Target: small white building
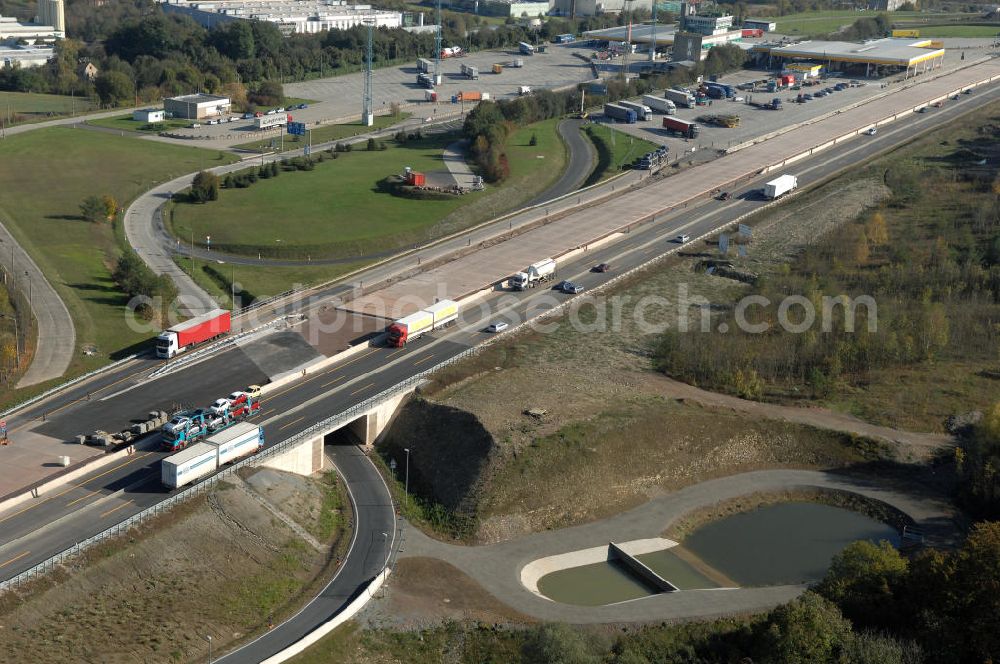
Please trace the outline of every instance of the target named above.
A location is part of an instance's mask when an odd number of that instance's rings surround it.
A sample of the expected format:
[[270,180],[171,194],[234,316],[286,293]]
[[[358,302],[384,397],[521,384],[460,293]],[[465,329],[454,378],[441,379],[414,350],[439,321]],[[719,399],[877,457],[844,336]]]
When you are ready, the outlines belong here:
[[165,111],[161,109],[142,109],[133,111],[132,118],[135,121],[149,123],[155,123],[164,122],[165,118]]

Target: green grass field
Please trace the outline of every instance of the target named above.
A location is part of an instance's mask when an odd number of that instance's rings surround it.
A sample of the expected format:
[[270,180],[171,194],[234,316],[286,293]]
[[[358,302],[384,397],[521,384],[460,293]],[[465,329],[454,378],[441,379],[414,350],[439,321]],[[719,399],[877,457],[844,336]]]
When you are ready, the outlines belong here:
[[70,371],[93,368],[152,334],[130,330],[126,323],[125,300],[110,279],[110,270],[119,248],[111,225],[89,223],[79,218],[79,203],[86,195],[112,194],[123,206],[155,184],[185,173],[230,162],[234,158],[223,153],[119,137],[96,132],[57,127],[17,135],[0,142],[0,165],[4,192],[0,200],[0,216],[60,294],[75,321],[78,346],[93,344],[98,352],[93,358],[80,355]]
[[380,151],[357,150],[326,161],[309,172],[284,172],[277,179],[261,180],[247,189],[222,190],[219,201],[201,205],[178,203],[172,211],[171,224],[175,235],[185,239],[193,231],[197,243],[210,234],[213,246],[223,251],[253,255],[262,249],[267,254],[310,258],[366,255],[393,246],[426,240],[433,225],[475,194],[443,200],[419,201],[374,191],[378,181],[390,175],[401,173],[407,165],[418,171],[432,171],[445,169],[440,153],[451,138],[436,137]]
[[63,116],[72,115],[92,110],[96,107],[90,100],[85,98],[33,93],[7,92],[0,92],[0,115],[8,125],[30,122],[36,122]]
[[612,176],[620,172],[623,166],[630,164],[637,158],[648,152],[656,149],[658,145],[649,141],[635,137],[622,131],[613,130],[609,126],[601,124],[592,124],[587,127],[586,132],[594,144],[598,152],[598,163],[595,171],[588,180],[588,184],[594,183]]
[[[361,257],[421,242],[489,218],[494,211],[490,205],[446,224],[438,223],[486,197],[515,195],[518,204],[535,195],[560,175],[565,159],[564,149],[555,131],[555,119],[516,131],[509,139],[507,153],[512,176],[499,187],[488,187],[486,192],[439,200],[415,200],[377,191],[377,183],[385,177],[400,173],[408,166],[419,172],[443,171],[442,151],[456,136],[437,136],[375,152],[359,149],[325,161],[309,172],[284,172],[276,179],[261,180],[247,189],[222,190],[219,201],[201,205],[179,203],[174,206],[170,222],[173,234],[185,239],[193,233],[197,243],[210,234],[213,247],[226,252],[291,257],[301,259],[332,257]],[[502,212],[509,207],[510,200],[496,201]],[[536,135],[537,146],[529,146],[532,134]]]
[[164,130],[168,130],[186,127],[191,124],[191,120],[175,119],[169,119],[154,125],[132,119],[131,114],[118,117],[87,120],[87,124],[118,130],[134,132],[153,133]]
[[[413,114],[407,113],[401,113],[397,116],[376,116],[372,127],[363,126],[360,121],[351,123],[319,126],[311,130],[313,145],[329,141],[340,140],[367,133],[380,130],[407,119]],[[235,149],[254,151],[279,151],[283,145],[280,136],[275,129],[271,137],[234,146]],[[304,137],[291,136],[285,133],[283,144],[284,151],[300,149],[308,142],[308,135]]]
[[[825,34],[836,31],[845,25],[852,23],[859,18],[876,16],[878,12],[846,10],[829,10],[789,14],[772,20],[777,21],[777,30],[778,34],[801,35],[810,35]],[[935,20],[946,19],[958,19],[976,16],[976,14],[950,13],[890,12],[890,19],[894,21],[910,21],[927,19],[931,17]]]
[[921,37],[951,38],[986,38],[1000,36],[1000,25],[949,25],[927,26],[921,26],[914,28],[920,30]]

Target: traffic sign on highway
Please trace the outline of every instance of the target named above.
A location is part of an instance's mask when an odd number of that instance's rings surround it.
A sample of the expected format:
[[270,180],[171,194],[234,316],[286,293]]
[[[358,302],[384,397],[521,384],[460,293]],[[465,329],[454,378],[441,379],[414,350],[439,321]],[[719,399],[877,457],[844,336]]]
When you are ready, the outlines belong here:
[[306,131],[305,123],[299,122],[287,122],[287,133],[291,135],[305,135]]

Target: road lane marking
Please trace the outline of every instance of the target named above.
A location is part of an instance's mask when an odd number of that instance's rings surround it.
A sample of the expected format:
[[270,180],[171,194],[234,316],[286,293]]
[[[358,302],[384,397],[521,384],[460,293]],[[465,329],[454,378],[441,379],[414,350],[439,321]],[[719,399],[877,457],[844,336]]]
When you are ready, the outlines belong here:
[[91,478],[79,485],[73,485],[60,492],[47,497],[20,510],[12,513],[0,519],[0,523],[4,522],[39,506],[49,501],[62,496],[78,488],[84,488],[84,484],[88,483],[132,463],[137,460],[153,454],[153,452],[148,452],[140,455],[136,455],[130,460]]
[[360,392],[373,387],[376,386],[374,382],[366,385],[350,393],[351,396],[358,394]]
[[294,425],[295,424],[305,419],[305,415],[281,427],[279,427],[279,430],[283,430]]
[[[299,388],[314,379],[324,375],[329,372],[312,374],[305,378],[292,384],[287,388],[278,392],[266,396],[267,400],[270,400]],[[369,351],[358,356],[342,364],[339,364],[334,368],[330,371],[336,371],[362,359],[378,351],[379,347],[374,347]]]
[[90,491],[85,495],[78,498],[66,504],[67,508],[83,500],[90,498],[99,493],[98,491]]
[[110,514],[131,504],[135,501],[130,500],[126,502],[105,512],[100,514],[99,518],[103,518]]
[[26,551],[0,564],[0,568],[4,567],[30,554],[30,551]]
[[323,384],[322,387],[326,387],[338,382],[342,380],[347,376],[343,375],[342,375],[328,382]]
[[413,363],[414,366],[421,364],[427,361],[428,361],[434,357],[434,353],[430,353],[425,357],[421,359],[414,362]]
[[263,412],[264,413],[259,413],[259,415],[263,416],[276,411],[278,409],[274,408],[272,408],[268,410]]

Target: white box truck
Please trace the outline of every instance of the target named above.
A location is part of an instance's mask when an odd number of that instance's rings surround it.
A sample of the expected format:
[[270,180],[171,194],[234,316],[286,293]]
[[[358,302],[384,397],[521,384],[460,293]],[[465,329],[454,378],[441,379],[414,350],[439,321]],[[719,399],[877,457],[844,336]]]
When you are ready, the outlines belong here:
[[264,446],[264,435],[262,427],[246,422],[240,422],[206,439],[205,443],[214,446],[217,450],[217,463],[219,467],[243,457],[254,453]]
[[201,441],[179,452],[163,459],[161,463],[161,480],[164,485],[170,488],[178,488],[214,473],[217,469],[217,447]]
[[672,101],[651,95],[644,95],[642,98],[642,103],[649,107],[654,111],[670,115],[676,114],[676,104]]
[[763,193],[764,197],[770,200],[776,199],[794,190],[797,186],[797,178],[793,175],[786,174],[766,183],[763,189]]
[[512,276],[510,282],[512,287],[516,290],[522,291],[535,286],[554,277],[556,269],[556,260],[549,258],[529,265],[523,272],[519,272]]

